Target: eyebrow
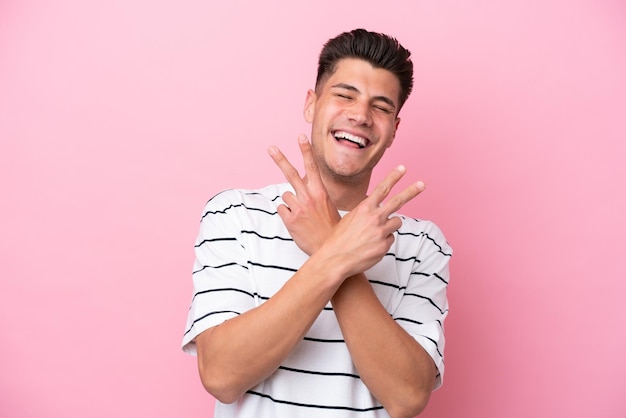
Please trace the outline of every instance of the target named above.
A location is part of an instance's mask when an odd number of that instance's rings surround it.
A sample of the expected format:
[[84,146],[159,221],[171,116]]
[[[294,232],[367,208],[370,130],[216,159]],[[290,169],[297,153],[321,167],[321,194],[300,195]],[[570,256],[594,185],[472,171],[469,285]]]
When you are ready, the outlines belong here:
[[[332,85],[331,88],[339,88],[355,92],[360,94],[361,92],[354,86],[349,84],[343,83],[337,83],[339,84]],[[394,102],[389,98],[385,96],[376,96],[372,99],[381,101],[387,104],[393,108],[395,111],[396,107],[396,106]]]

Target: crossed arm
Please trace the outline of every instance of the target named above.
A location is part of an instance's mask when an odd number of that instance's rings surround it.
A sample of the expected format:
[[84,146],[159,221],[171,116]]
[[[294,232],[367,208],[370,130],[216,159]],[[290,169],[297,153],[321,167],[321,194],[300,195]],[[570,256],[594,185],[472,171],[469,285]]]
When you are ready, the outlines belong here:
[[401,220],[389,216],[424,189],[422,184],[414,184],[383,202],[405,171],[402,167],[395,169],[374,189],[373,193],[341,219],[323,184],[308,141],[304,136],[299,141],[305,165],[306,175],[303,179],[277,148],[270,148],[270,154],[296,192],[286,193],[278,212],[297,245],[311,256],[298,272],[270,299],[258,307],[205,331],[196,337],[200,375],[205,388],[219,400],[226,403],[233,402],[246,391],[271,375],[302,339],[326,304],[331,301],[353,361],[364,383],[393,417],[411,417],[421,412],[426,405],[433,386],[436,371],[433,361],[421,346],[394,321],[379,301],[363,272],[373,266],[386,254],[394,240],[392,233],[400,227]]

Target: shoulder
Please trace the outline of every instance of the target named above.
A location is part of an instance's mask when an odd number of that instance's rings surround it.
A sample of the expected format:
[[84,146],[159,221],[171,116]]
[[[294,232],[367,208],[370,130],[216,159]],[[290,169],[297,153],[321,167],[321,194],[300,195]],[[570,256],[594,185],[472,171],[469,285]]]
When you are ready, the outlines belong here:
[[420,241],[437,247],[440,252],[446,255],[452,255],[452,247],[448,242],[443,232],[433,221],[413,218],[399,214],[397,216],[402,220],[402,224],[397,233],[398,241],[408,241],[413,242]]
[[203,217],[209,214],[214,214],[222,212],[242,210],[256,210],[274,212],[278,204],[282,203],[282,194],[291,189],[289,183],[282,183],[267,186],[259,189],[227,189],[215,195],[209,199],[205,206]]

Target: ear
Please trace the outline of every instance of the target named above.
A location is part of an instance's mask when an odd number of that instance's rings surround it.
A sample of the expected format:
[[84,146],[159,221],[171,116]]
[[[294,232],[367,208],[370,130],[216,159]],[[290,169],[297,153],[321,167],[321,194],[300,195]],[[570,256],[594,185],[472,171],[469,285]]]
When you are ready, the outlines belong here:
[[317,97],[315,92],[313,90],[309,89],[306,96],[304,108],[303,112],[304,118],[308,123],[312,123],[314,117],[315,111],[315,106]]
[[392,139],[388,144],[387,147],[388,148],[392,145],[394,140],[395,140],[395,136],[401,120],[398,116],[395,121],[395,124]]

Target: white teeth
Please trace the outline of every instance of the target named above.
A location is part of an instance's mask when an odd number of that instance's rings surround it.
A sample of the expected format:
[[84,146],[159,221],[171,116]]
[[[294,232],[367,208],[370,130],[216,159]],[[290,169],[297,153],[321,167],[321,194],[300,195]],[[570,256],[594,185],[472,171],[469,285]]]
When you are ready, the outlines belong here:
[[357,144],[360,146],[358,147],[364,148],[366,144],[366,140],[360,137],[352,135],[346,132],[340,131],[336,131],[334,135],[336,139],[344,139]]

